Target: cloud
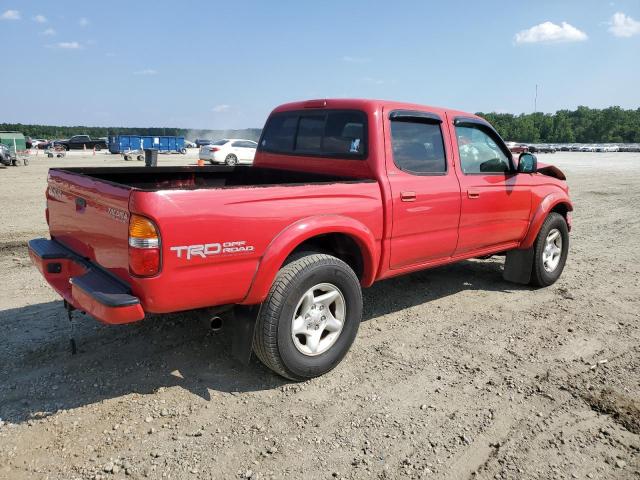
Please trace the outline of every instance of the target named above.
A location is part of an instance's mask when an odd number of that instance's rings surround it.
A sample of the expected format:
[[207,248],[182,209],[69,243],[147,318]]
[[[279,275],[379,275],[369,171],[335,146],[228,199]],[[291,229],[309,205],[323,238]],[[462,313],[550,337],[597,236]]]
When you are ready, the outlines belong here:
[[47,45],[47,47],[52,48],[68,50],[74,50],[81,49],[82,47],[79,42],[73,41],[71,42],[59,42],[55,44],[49,45]]
[[46,36],[52,36],[56,34],[56,32],[53,28],[49,28],[40,33]]
[[79,22],[78,22],[81,27],[85,27],[89,25],[90,22],[89,21],[87,18],[81,17],[83,18],[80,18]]
[[217,113],[221,113],[227,111],[231,108],[230,105],[224,104],[219,104],[221,105],[217,105],[212,108],[212,112]]
[[157,75],[158,73],[158,71],[154,69],[145,69],[137,71],[136,72],[135,70],[134,75],[142,75],[146,76]]
[[16,10],[13,10],[9,9],[11,10],[7,10],[1,15],[0,16],[0,20],[20,20],[21,18],[20,12]]
[[43,15],[39,14],[34,17],[33,18],[34,21],[38,23],[45,23],[48,21],[46,17]]
[[609,32],[618,37],[629,37],[640,34],[640,22],[621,12],[616,12],[611,18],[609,25]]
[[547,43],[576,42],[588,40],[587,34],[566,22],[563,22],[559,25],[547,21],[517,33],[514,38],[516,44],[533,43]]
[[343,56],[342,61],[349,63],[367,63],[371,61],[371,59],[363,57]]
[[381,85],[385,83],[384,80],[370,77],[363,77],[363,79],[362,80],[367,83],[378,85]]

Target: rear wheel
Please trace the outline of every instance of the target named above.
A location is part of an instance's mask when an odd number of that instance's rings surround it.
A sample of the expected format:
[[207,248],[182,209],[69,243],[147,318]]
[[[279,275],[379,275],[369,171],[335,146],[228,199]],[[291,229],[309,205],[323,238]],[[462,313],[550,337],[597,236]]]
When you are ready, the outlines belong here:
[[96,150],[94,151],[100,151],[102,147],[99,145],[95,145],[94,149]]
[[301,381],[322,375],[330,371],[344,358],[356,336],[362,316],[362,296],[359,281],[352,269],[343,261],[330,255],[311,253],[290,263],[280,270],[266,300],[261,307],[255,330],[253,348],[259,359],[268,367],[280,375],[295,381]]
[[237,165],[238,161],[237,157],[233,154],[229,154],[225,159],[225,161],[226,165],[230,166],[234,166]]
[[565,265],[568,253],[569,241],[568,227],[565,218],[558,213],[552,212],[545,220],[539,232],[534,245],[534,255],[531,279],[531,284],[536,286],[543,287],[553,284],[560,276]]

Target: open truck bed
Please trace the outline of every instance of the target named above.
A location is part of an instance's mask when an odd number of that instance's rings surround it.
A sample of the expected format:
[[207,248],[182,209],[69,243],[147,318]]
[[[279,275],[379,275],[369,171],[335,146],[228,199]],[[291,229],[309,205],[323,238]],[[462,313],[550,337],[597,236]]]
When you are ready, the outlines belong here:
[[[382,203],[379,185],[374,179],[359,179],[348,176],[256,167],[187,167],[62,168],[50,170],[47,193],[47,214],[51,240],[42,239],[32,244],[31,255],[45,277],[70,304],[109,324],[138,320],[147,312],[160,313],[244,302],[247,297],[262,258],[273,240],[299,221],[312,215],[337,215],[345,212],[362,217],[378,237],[382,237],[382,219],[376,213]],[[159,233],[159,271],[151,275],[140,275],[132,270],[132,253],[140,250],[131,247],[130,230],[133,217],[148,219]],[[88,272],[92,282],[77,281]],[[113,299],[123,300],[123,305],[114,305]],[[141,303],[135,307],[133,297]],[[108,297],[111,305],[103,305]]]
[[69,168],[51,169],[51,172],[65,172],[93,179],[98,179],[115,186],[133,188],[146,191],[156,191],[166,189],[184,189],[280,186],[297,186],[311,184],[322,184],[342,182],[361,182],[366,180],[345,176],[288,170],[243,166],[230,167],[222,166],[216,166],[196,167],[192,166],[178,167],[170,166],[150,169],[146,167],[133,167]]

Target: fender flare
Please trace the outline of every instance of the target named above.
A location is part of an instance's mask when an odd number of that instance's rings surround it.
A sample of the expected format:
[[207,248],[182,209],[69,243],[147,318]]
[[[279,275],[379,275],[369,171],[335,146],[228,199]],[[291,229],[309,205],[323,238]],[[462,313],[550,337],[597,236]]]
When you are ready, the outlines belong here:
[[524,238],[519,247],[519,249],[527,249],[532,247],[534,243],[542,224],[550,212],[557,206],[561,204],[565,205],[568,211],[573,211],[573,206],[567,195],[563,192],[554,192],[543,198],[533,216],[527,233]]
[[379,248],[374,236],[368,227],[353,218],[339,215],[320,215],[301,219],[290,225],[278,234],[270,243],[260,261],[248,292],[241,304],[248,305],[260,303],[264,301],[279,270],[286,259],[296,248],[305,241],[316,236],[326,234],[344,234],[352,238],[359,247],[363,261],[363,274],[361,280],[361,284],[366,287],[371,285],[375,278],[377,265],[379,257]]

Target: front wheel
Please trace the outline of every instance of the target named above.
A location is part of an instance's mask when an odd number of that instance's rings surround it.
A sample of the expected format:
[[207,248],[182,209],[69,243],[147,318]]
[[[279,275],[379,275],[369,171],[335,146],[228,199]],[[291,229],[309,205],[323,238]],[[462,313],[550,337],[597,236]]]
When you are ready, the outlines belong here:
[[262,305],[257,320],[253,344],[254,352],[265,365],[280,375],[295,381],[302,381],[322,375],[333,369],[344,357],[355,339],[362,316],[362,294],[357,276],[345,262],[333,256],[315,253],[310,253],[286,265],[279,272],[266,300]]
[[226,165],[231,166],[235,166],[238,162],[238,160],[236,156],[232,154],[229,154],[225,159],[225,161]]
[[568,254],[569,242],[568,226],[564,217],[558,213],[552,212],[545,220],[539,232],[534,245],[534,254],[531,280],[531,284],[540,287],[545,287],[555,283],[560,276],[565,265]]
[[103,148],[99,145],[95,145],[94,148],[95,151],[97,152],[101,151],[101,148]]

